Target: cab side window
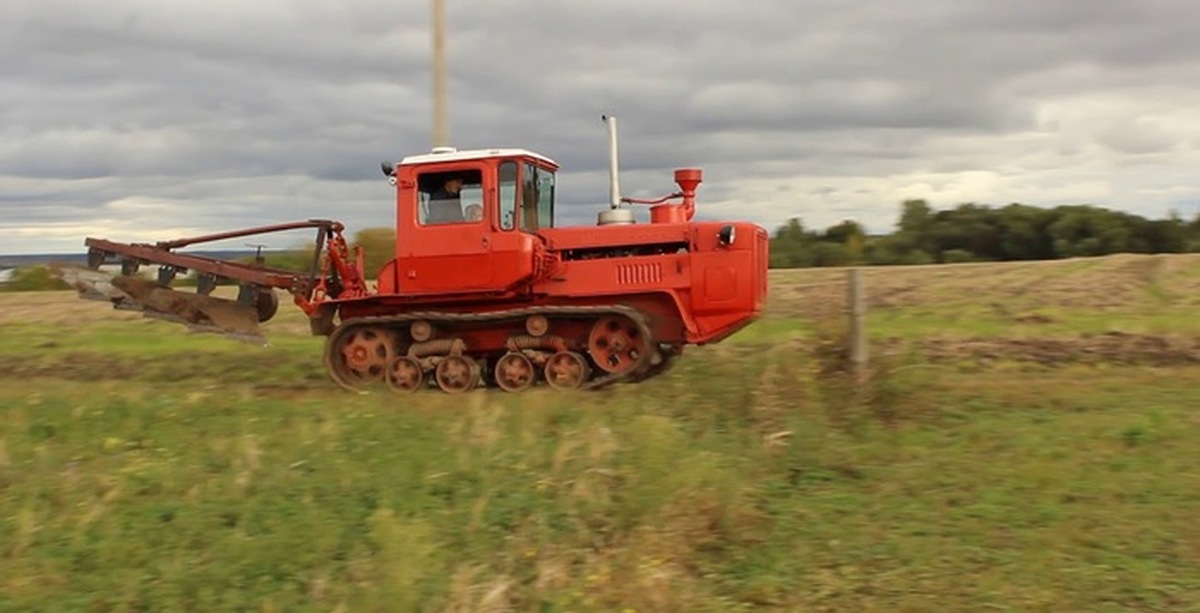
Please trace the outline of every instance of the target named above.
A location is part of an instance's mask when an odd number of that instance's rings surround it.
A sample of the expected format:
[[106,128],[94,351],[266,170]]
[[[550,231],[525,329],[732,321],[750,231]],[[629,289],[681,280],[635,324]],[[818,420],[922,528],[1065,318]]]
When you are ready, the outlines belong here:
[[483,219],[482,174],[478,169],[452,172],[426,173],[418,177],[419,195],[418,220],[421,225],[431,225],[461,223],[478,223]]
[[525,163],[522,168],[521,187],[521,229],[529,231],[535,231],[541,228],[549,228],[553,226],[555,182],[555,174],[551,171],[540,168],[533,164]]
[[511,230],[515,227],[518,207],[518,167],[515,162],[505,161],[499,167],[499,226],[501,230]]

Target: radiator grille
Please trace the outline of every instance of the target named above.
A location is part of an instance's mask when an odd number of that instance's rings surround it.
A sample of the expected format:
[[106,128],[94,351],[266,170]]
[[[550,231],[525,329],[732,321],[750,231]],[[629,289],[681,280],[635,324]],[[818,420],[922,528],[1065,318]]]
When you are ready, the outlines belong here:
[[660,283],[662,279],[662,267],[660,263],[642,263],[638,264],[621,264],[617,266],[617,280],[619,284],[626,285],[639,285],[655,283]]

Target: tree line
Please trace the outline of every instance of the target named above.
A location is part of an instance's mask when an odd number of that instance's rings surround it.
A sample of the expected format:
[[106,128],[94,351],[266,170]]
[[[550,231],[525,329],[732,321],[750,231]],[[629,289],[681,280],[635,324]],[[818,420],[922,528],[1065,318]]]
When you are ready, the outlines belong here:
[[1171,253],[1200,252],[1200,212],[1189,222],[1173,212],[1167,219],[1155,220],[1090,205],[1064,205],[1046,209],[1017,203],[997,208],[970,203],[935,212],[925,200],[909,200],[902,203],[896,231],[883,235],[868,235],[860,223],[847,220],[821,231],[806,229],[800,218],[793,218],[777,229],[770,241],[770,267],[777,268],[864,265],[954,263],[976,261],[1040,260],[1122,253]]

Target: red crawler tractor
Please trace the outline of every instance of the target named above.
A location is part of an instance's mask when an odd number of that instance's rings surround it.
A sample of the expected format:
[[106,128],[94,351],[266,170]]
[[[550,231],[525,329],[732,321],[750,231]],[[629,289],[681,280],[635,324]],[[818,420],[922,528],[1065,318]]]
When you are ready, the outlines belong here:
[[[403,392],[434,387],[453,393],[491,385],[513,393],[543,383],[555,388],[594,388],[620,381],[641,381],[663,372],[687,345],[719,342],[758,316],[767,296],[768,234],[753,223],[693,221],[700,170],[675,170],[678,192],[652,202],[620,197],[617,180],[615,123],[608,117],[611,143],[611,201],[594,226],[555,227],[555,161],[524,149],[455,150],[441,147],[382,167],[396,191],[396,237],[394,257],[380,271],[373,288],[365,277],[361,251],[348,248],[338,221],[312,220],[145,245],[87,238],[89,268],[120,262],[123,274],[112,279],[103,297],[115,306],[222,331],[250,335],[277,311],[276,289],[286,290],[310,319],[313,334],[328,336],[323,360],[332,380],[354,391],[381,384]],[[178,248],[197,243],[305,227],[318,230],[311,271],[297,272],[177,252]],[[177,274],[192,270],[199,276],[195,294],[168,288]],[[235,301],[209,296],[221,279],[237,281],[241,289]],[[650,223],[637,223],[629,205],[649,205]],[[142,265],[159,265],[156,281],[133,275]],[[96,284],[83,282],[79,290],[95,295]]]

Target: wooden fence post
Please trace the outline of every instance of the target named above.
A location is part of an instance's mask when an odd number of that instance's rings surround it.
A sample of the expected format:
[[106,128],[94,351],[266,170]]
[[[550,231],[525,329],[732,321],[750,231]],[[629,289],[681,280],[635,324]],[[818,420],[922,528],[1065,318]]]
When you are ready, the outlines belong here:
[[856,377],[859,382],[865,379],[868,369],[868,345],[865,321],[867,312],[864,285],[860,268],[853,268],[848,271],[847,283],[848,287],[849,319],[849,357]]

